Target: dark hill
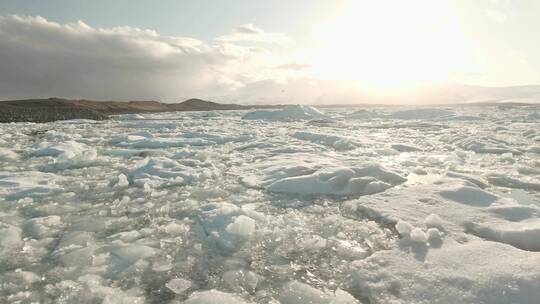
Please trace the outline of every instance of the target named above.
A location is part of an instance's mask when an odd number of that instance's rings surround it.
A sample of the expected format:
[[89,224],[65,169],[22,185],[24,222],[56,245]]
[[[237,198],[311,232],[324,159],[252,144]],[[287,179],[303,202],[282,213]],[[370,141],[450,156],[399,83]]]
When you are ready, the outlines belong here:
[[87,119],[100,120],[107,119],[109,115],[135,113],[150,113],[180,111],[199,111],[222,110],[238,110],[254,108],[259,106],[248,106],[233,104],[223,104],[197,99],[190,99],[180,103],[163,103],[155,101],[130,101],[128,102],[110,101],[73,100],[57,98],[49,98],[47,99],[30,99],[22,100],[0,101],[0,122],[46,122],[58,120],[77,119]]

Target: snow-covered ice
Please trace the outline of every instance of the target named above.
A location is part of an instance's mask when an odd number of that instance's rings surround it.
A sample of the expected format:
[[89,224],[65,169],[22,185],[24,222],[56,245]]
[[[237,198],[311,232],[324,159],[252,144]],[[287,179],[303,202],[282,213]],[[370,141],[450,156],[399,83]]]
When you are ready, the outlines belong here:
[[327,116],[317,109],[313,107],[309,106],[301,105],[292,105],[280,110],[257,110],[252,112],[246,113],[243,117],[243,119],[252,120],[258,120],[281,121],[292,121],[327,118]]
[[0,303],[325,303],[540,303],[540,124],[537,107],[484,107],[321,109],[305,106],[292,106],[281,109],[215,112],[185,112],[118,116],[106,121],[79,120],[41,124],[27,123],[0,124]]

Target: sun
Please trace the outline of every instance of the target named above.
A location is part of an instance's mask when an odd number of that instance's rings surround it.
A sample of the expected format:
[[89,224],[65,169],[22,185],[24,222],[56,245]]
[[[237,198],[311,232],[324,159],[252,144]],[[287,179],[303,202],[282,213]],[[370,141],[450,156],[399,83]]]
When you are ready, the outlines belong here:
[[379,0],[381,1],[352,1],[336,16],[329,22],[312,25],[312,36],[318,45],[308,54],[313,63],[313,70],[317,77],[338,80],[357,81],[372,89],[393,90],[429,83],[438,83],[448,81],[453,73],[469,68],[471,48],[460,21],[459,15],[450,2],[421,0],[399,1]]

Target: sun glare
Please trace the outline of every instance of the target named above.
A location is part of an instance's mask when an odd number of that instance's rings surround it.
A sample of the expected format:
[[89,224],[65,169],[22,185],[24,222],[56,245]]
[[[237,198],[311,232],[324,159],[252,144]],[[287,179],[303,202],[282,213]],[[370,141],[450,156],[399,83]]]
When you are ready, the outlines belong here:
[[312,36],[318,45],[310,55],[317,77],[360,82],[375,90],[398,90],[422,84],[448,81],[453,73],[468,69],[471,65],[471,46],[463,32],[459,16],[455,8],[449,2],[421,0],[407,1],[355,1],[350,3],[336,16],[330,22],[317,24],[312,27]]

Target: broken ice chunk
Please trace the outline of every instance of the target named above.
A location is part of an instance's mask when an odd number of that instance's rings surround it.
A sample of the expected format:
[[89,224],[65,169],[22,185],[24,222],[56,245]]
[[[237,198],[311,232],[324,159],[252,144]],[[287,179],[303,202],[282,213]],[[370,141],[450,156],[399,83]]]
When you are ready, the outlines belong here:
[[181,294],[183,293],[191,287],[191,282],[188,280],[181,278],[175,278],[177,279],[173,279],[167,283],[166,284],[165,286],[173,292],[177,294]]

